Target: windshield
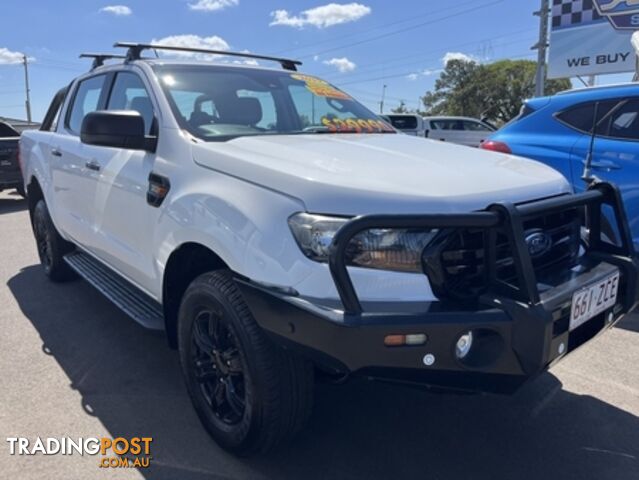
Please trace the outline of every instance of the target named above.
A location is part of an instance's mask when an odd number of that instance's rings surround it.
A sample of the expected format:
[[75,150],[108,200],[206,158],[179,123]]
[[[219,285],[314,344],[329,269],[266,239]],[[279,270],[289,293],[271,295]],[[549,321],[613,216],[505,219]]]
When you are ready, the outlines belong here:
[[216,66],[159,65],[154,68],[179,124],[194,136],[206,141],[224,141],[241,136],[260,135],[318,133],[397,133],[390,125],[345,93],[319,78],[293,72],[250,69]]

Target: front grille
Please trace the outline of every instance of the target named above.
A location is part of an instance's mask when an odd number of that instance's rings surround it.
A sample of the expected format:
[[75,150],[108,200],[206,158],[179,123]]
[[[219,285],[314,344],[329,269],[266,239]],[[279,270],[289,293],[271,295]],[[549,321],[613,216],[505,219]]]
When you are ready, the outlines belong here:
[[[445,292],[457,297],[475,297],[487,287],[487,262],[485,245],[488,240],[487,232],[479,229],[461,229],[448,234],[445,242],[439,250],[437,262]],[[576,208],[560,212],[543,215],[524,221],[524,232],[543,232],[551,238],[551,246],[546,252],[531,258],[535,272],[538,276],[556,269],[574,265],[578,256],[580,241],[580,215]],[[496,234],[495,263],[495,278],[518,288],[517,275],[512,249],[505,232],[497,230]]]

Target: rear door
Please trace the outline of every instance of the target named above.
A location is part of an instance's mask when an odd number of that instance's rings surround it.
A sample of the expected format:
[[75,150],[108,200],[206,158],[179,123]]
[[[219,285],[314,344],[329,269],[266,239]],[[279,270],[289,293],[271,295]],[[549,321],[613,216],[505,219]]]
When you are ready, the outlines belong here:
[[93,231],[93,219],[95,215],[94,199],[99,173],[94,157],[95,148],[81,143],[80,138],[81,125],[85,115],[101,108],[104,104],[108,80],[107,74],[98,74],[83,79],[76,83],[72,91],[64,118],[59,121],[56,132],[51,137],[49,156],[51,172],[51,178],[54,194],[52,198],[54,203],[55,215],[58,225],[72,240],[88,249],[93,249],[95,245]]
[[[639,97],[626,99],[608,100],[600,103],[598,109],[598,126],[593,148],[592,174],[601,179],[617,184],[621,189],[635,244],[639,245],[639,182],[635,179],[639,178]],[[571,155],[571,165],[573,169],[573,179],[581,178],[591,142],[591,134],[584,132],[574,146]],[[576,107],[571,113],[575,116],[581,112],[582,118],[586,118],[590,121],[582,124],[582,128],[589,123],[591,126],[594,113],[594,102]],[[578,181],[576,186],[576,190],[584,190],[585,182]]]

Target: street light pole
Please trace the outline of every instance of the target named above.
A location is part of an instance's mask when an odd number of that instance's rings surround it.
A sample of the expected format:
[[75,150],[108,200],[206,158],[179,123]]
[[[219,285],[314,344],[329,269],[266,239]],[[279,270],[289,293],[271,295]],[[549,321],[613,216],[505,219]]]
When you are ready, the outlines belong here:
[[26,99],[25,104],[26,108],[27,120],[30,124],[32,121],[31,111],[30,92],[29,82],[28,69],[28,60],[26,55],[23,55],[23,62],[25,74],[25,85]]
[[382,95],[380,103],[380,114],[383,114],[385,96],[387,85],[385,84],[384,83],[382,91]]
[[541,9],[533,14],[540,17],[539,39],[537,44],[531,48],[538,51],[537,67],[535,79],[535,97],[544,96],[544,86],[546,75],[546,55],[548,44],[548,28],[549,6],[549,0],[541,0]]

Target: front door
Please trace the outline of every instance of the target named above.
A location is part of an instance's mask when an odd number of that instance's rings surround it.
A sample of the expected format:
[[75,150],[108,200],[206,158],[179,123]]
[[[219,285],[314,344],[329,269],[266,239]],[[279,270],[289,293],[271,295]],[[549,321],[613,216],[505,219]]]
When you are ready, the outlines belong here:
[[[152,237],[153,227],[157,220],[158,210],[147,203],[146,195],[149,183],[149,175],[152,171],[156,157],[155,153],[146,151],[100,147],[96,147],[96,159],[100,166],[100,175],[95,194],[95,206],[96,214],[94,227],[99,245],[96,251],[97,255],[118,271],[143,289],[149,289],[154,283],[155,272],[152,254]],[[147,136],[154,127],[154,107],[147,88],[139,75],[133,71],[123,71],[116,74],[106,106],[107,110],[137,110],[144,118]]]

